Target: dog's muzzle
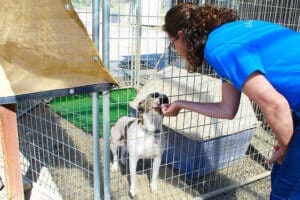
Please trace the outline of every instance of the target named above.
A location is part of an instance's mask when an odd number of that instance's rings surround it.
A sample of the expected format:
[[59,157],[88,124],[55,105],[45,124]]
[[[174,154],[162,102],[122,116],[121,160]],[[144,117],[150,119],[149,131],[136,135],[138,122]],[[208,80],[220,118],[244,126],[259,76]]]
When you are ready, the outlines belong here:
[[159,105],[157,104],[153,106],[152,107],[153,111],[154,110],[161,115],[162,113],[161,105],[164,104],[168,104],[169,102],[169,97],[168,99],[167,95],[161,93],[155,92],[150,94],[147,96],[155,99],[158,99],[159,101]]
[[162,114],[162,112],[161,105],[156,105],[158,106],[153,106],[152,109],[153,109],[160,114]]

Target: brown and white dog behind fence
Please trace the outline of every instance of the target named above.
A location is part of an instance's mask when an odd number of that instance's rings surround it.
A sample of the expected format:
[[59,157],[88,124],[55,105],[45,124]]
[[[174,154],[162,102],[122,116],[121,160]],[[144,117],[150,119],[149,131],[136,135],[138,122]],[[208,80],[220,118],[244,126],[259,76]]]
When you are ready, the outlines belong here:
[[129,154],[130,184],[130,196],[135,196],[137,192],[136,187],[136,173],[137,163],[139,159],[146,159],[153,158],[153,165],[152,176],[150,186],[152,192],[157,192],[158,188],[157,181],[162,157],[166,144],[165,138],[161,135],[163,131],[162,132],[163,113],[162,115],[161,105],[169,103],[169,99],[166,95],[158,93],[151,93],[144,99],[139,102],[137,110],[138,114],[138,118],[132,117],[121,117],[111,129],[111,142],[110,146],[113,156],[113,163],[111,169],[113,173],[119,169],[118,156],[118,147],[122,139],[126,142],[121,151],[121,164],[126,164],[124,157],[127,150]]

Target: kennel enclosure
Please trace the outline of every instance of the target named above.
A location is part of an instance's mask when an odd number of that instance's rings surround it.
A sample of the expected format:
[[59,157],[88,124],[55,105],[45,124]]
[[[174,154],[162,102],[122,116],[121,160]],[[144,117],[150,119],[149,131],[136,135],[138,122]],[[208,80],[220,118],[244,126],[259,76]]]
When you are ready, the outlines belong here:
[[[82,71],[89,62],[91,66],[103,62],[103,70],[113,75],[121,87],[110,90],[110,85],[101,84],[91,88],[79,83],[83,74],[77,78],[69,76],[78,85],[65,87],[50,93],[43,88],[41,89],[46,92],[22,95],[10,95],[10,101],[2,97],[3,103],[17,103],[17,121],[22,168],[23,175],[32,181],[32,193],[43,192],[46,199],[129,199],[128,164],[117,173],[113,174],[109,172],[109,129],[120,116],[135,115],[133,104],[141,97],[151,91],[159,89],[173,100],[179,99],[204,100],[218,99],[219,79],[209,66],[202,66],[196,74],[186,74],[185,63],[170,46],[166,36],[161,30],[165,13],[171,6],[184,1],[168,0],[134,0],[108,1],[74,0],[70,2],[64,0],[55,2],[60,4],[59,9],[48,8],[49,16],[55,15],[60,10],[63,14],[55,27],[66,33],[70,31],[62,19],[70,15],[75,16],[75,10],[79,18],[70,22],[79,25],[75,35],[69,34],[52,39],[69,50],[59,50],[57,54],[67,60],[83,62],[84,66],[79,67]],[[241,113],[234,121],[221,121],[185,111],[178,118],[164,119],[164,131],[162,136],[168,138],[168,146],[165,150],[165,157],[160,169],[160,185],[158,194],[152,194],[149,189],[149,174],[151,170],[152,160],[140,160],[137,170],[138,199],[205,199],[210,198],[235,199],[268,199],[269,187],[261,191],[254,189],[245,192],[242,186],[269,176],[271,167],[267,163],[275,140],[260,111],[248,99],[243,101]],[[190,2],[205,3],[236,8],[242,19],[260,19],[276,22],[298,31],[300,27],[299,2],[295,0],[280,1],[262,0],[251,1],[243,0],[203,0]],[[75,54],[69,49],[82,48],[77,39],[78,35],[88,35],[94,39],[95,46],[100,48],[101,56],[93,51],[97,48],[92,47],[87,59],[82,59],[82,52]],[[25,17],[30,15],[29,7],[41,6],[41,2],[31,1],[25,4],[19,3],[27,9],[9,6],[0,8],[7,14],[12,7],[17,12],[25,11]],[[16,24],[9,37],[23,33],[17,29],[18,23],[9,23]],[[32,40],[34,34],[42,39],[43,34],[39,35],[33,31],[29,31],[27,37]],[[47,57],[44,64],[50,64],[55,57]],[[43,46],[36,46],[30,53],[34,54]],[[63,63],[59,62],[57,73],[65,67]],[[38,29],[38,25],[33,20],[31,30]],[[60,73],[59,78],[68,78],[68,73]],[[89,93],[97,91],[106,91],[97,95]],[[31,55],[30,65],[36,61]],[[46,86],[51,86],[52,81],[47,80]],[[32,85],[38,88],[39,81]],[[46,79],[52,73],[45,73]],[[53,1],[43,1],[51,5]],[[92,72],[87,75],[103,73]],[[30,41],[25,47],[32,46]],[[94,177],[100,180],[94,183]],[[80,30],[86,33],[79,34]],[[99,167],[100,171],[95,170]]]

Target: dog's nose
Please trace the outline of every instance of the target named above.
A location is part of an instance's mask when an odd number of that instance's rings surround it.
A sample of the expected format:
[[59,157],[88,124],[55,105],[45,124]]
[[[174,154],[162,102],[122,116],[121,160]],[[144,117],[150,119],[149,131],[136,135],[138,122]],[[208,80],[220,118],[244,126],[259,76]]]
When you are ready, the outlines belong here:
[[161,94],[160,98],[159,96],[160,105],[165,104],[169,104],[169,97],[168,99],[167,95],[163,94]]

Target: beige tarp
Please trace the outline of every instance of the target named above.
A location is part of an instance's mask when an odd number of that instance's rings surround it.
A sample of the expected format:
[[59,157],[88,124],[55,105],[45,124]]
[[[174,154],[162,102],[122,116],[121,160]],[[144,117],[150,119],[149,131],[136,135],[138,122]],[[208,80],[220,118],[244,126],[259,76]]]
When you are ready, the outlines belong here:
[[46,91],[69,88],[102,83],[118,84],[115,80],[104,67],[100,58],[98,52],[69,0],[0,0],[0,98]]

